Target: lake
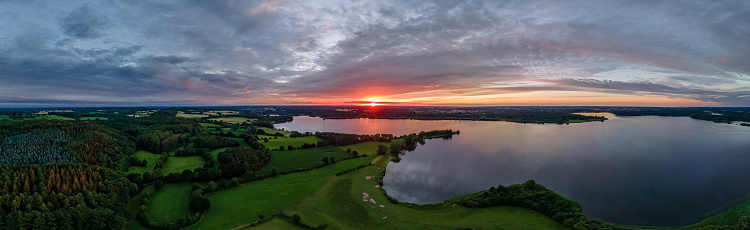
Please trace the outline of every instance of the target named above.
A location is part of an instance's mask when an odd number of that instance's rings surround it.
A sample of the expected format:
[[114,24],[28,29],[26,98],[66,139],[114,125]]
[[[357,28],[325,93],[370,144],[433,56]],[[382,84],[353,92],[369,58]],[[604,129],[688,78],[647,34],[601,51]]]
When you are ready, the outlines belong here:
[[532,179],[556,192],[581,204],[585,215],[617,224],[666,226],[692,224],[712,214],[723,211],[736,204],[750,199],[750,128],[732,124],[720,124],[683,117],[617,117],[607,113],[608,121],[565,125],[548,124],[544,125],[485,121],[439,121],[364,119],[337,120],[308,117],[295,117],[293,122],[277,124],[277,128],[301,131],[324,131],[365,134],[388,133],[399,135],[439,129],[461,130],[461,134],[449,139],[432,139],[403,156],[401,162],[389,164],[384,181],[384,189],[393,197],[401,201],[423,204],[438,203],[453,196],[487,189],[491,186],[516,184]]

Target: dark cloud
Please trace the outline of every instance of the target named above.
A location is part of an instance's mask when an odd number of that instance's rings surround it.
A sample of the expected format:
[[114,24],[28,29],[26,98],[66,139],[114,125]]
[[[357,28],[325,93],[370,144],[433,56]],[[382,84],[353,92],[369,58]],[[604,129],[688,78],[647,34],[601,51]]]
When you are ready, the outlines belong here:
[[[272,0],[246,1],[222,0],[218,1],[8,1],[0,2],[0,90],[5,96],[22,96],[63,102],[90,101],[115,104],[125,101],[140,101],[152,103],[267,104],[307,101],[339,102],[356,101],[369,96],[381,96],[408,101],[410,96],[444,99],[554,91],[577,93],[616,94],[629,96],[652,95],[693,100],[721,105],[750,105],[750,64],[750,1],[586,1],[320,1]],[[503,102],[499,101],[482,101],[483,105]]]
[[105,26],[106,20],[102,18],[95,16],[87,6],[83,6],[73,10],[60,20],[60,25],[66,35],[77,38],[84,39],[91,39],[99,37],[101,35],[100,29]]

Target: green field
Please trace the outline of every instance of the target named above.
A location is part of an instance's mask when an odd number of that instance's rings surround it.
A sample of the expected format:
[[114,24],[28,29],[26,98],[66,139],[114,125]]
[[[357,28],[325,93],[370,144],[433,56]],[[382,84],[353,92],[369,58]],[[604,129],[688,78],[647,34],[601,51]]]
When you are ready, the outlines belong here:
[[[43,119],[60,120],[74,120],[76,119],[61,116],[55,115],[39,115],[32,119]],[[30,118],[26,118],[23,120],[30,120]]]
[[79,120],[85,121],[102,120],[108,120],[108,118],[106,117],[80,117]]
[[285,135],[286,136],[287,136],[292,133],[291,132],[285,131],[276,130],[265,127],[260,127],[257,129],[261,129],[263,130],[267,133],[272,135],[276,133],[280,133]]
[[210,123],[197,123],[203,127],[221,127],[221,125]]
[[341,162],[315,170],[278,176],[248,183],[232,188],[205,195],[211,202],[212,206],[203,219],[190,229],[228,229],[245,225],[259,220],[258,215],[263,214],[269,216],[277,212],[280,208],[285,209],[298,203],[326,184],[338,172],[371,162],[374,157],[364,157]]
[[246,122],[248,123],[252,123],[252,122],[257,120],[258,119],[253,119],[241,117],[222,117],[218,118],[212,118],[208,120],[215,121],[219,121],[224,122],[230,124],[241,124]]
[[279,147],[284,146],[286,150],[286,148],[290,145],[296,148],[301,146],[306,143],[311,144],[317,144],[317,142],[323,140],[319,138],[314,136],[310,136],[306,137],[286,138],[270,139],[268,143],[262,140],[259,142],[271,150],[279,149]]
[[175,115],[178,117],[189,118],[189,119],[200,118],[204,118],[209,116],[210,115],[198,114],[191,114],[183,113],[179,113]]
[[173,222],[189,214],[189,207],[188,207],[191,196],[191,184],[187,183],[175,183],[173,184],[166,184],[152,196],[149,204],[147,215],[150,221],[160,224],[167,222]]
[[[380,176],[384,168],[377,166],[370,166],[334,178],[330,185],[326,186],[311,197],[286,212],[290,215],[298,214],[302,217],[302,221],[313,226],[328,224],[330,229],[452,229],[464,227],[482,229],[570,229],[540,213],[529,209],[515,207],[496,207],[473,209],[451,204],[427,205],[416,205],[411,209],[408,204],[394,205],[387,200],[381,187],[374,187],[379,184],[377,179],[366,180],[366,176]],[[367,193],[377,204],[363,201],[363,193]],[[376,162],[383,165],[389,158],[381,155]]]
[[320,147],[305,149],[301,149],[282,151],[272,151],[273,159],[270,165],[264,168],[261,174],[269,173],[273,167],[278,168],[280,172],[290,171],[298,169],[309,168],[325,164],[322,160],[323,157],[333,157],[336,159],[340,160],[344,158],[354,156],[333,146],[323,146],[325,147]]
[[262,230],[290,230],[288,229],[294,230],[296,229],[300,230],[304,230],[304,228],[298,226],[281,219],[275,219],[257,226],[245,228],[241,228],[243,229]]
[[127,206],[127,211],[129,215],[128,218],[132,221],[129,221],[125,228],[126,229],[146,229],[145,227],[141,226],[139,222],[135,219],[135,215],[137,212],[138,208],[142,205],[141,202],[144,195],[148,192],[153,191],[155,190],[154,186],[150,185],[144,188],[139,194],[130,199],[130,201]]
[[0,120],[11,120],[9,116],[7,115],[0,115]]
[[186,156],[180,157],[172,156],[167,160],[167,164],[164,167],[164,172],[163,170],[164,175],[175,173],[181,173],[185,170],[191,170],[205,166],[205,162],[201,156]]
[[377,146],[382,144],[389,148],[390,144],[391,143],[378,142],[374,141],[371,141],[367,142],[350,145],[338,147],[346,152],[347,149],[351,149],[353,151],[357,151],[361,155],[376,155],[377,153]]
[[137,166],[133,166],[128,169],[127,173],[137,173],[142,174],[147,171],[153,166],[155,162],[160,156],[159,154],[154,154],[144,150],[140,150],[135,153],[139,160],[144,160],[144,158],[147,162],[147,166],[145,167]]
[[280,208],[284,209],[292,206],[311,194],[324,185],[329,180],[317,180],[290,184],[284,184],[264,186],[252,186],[252,184],[235,187],[206,195],[211,202],[211,208],[200,222],[190,229],[229,229],[242,226],[260,220],[258,215],[262,214],[269,216],[277,212]]

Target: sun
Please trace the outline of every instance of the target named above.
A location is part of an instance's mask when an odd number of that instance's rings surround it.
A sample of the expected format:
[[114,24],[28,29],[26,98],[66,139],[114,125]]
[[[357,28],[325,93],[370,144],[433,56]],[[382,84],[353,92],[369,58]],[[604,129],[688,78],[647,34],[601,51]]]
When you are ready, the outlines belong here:
[[383,99],[379,97],[369,97],[371,98],[366,98],[365,101],[368,101],[372,103],[375,103],[383,101]]
[[361,104],[365,106],[369,106],[373,107],[383,105],[383,104],[377,102],[381,102],[385,100],[384,99],[380,97],[374,96],[376,97],[369,97],[362,100],[370,103],[363,104]]

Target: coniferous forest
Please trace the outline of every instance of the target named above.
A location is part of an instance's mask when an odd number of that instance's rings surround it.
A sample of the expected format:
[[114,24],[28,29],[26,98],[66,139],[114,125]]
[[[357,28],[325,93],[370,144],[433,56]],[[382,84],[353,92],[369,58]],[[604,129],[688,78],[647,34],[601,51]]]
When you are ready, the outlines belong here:
[[[151,116],[142,118],[114,117],[110,120],[95,122],[55,120],[16,120],[0,122],[0,212],[0,229],[122,229],[128,221],[127,202],[147,185],[157,181],[188,181],[230,179],[257,170],[270,161],[270,156],[265,149],[238,148],[218,154],[218,160],[222,163],[221,167],[213,168],[214,164],[208,150],[240,146],[239,141],[253,141],[257,138],[231,139],[211,132],[193,120],[171,116]],[[168,157],[200,156],[207,162],[204,167],[192,170],[188,174],[163,172],[138,174],[127,172],[131,166],[146,166],[147,162],[135,156],[136,149],[149,151],[160,155],[161,167],[168,163]]]

